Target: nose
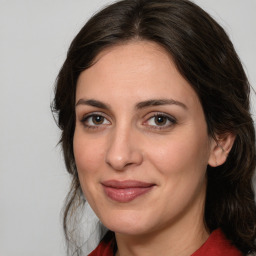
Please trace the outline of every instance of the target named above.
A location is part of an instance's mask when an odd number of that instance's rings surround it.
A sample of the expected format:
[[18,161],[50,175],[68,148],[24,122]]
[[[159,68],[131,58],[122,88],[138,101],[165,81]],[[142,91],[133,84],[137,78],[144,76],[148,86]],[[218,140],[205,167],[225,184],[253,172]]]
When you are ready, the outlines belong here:
[[128,166],[136,166],[141,164],[143,160],[143,154],[140,148],[138,135],[138,133],[136,137],[136,132],[129,129],[126,128],[122,129],[116,129],[110,137],[108,148],[106,154],[106,160],[105,158],[106,163],[114,169],[120,171],[127,169]]

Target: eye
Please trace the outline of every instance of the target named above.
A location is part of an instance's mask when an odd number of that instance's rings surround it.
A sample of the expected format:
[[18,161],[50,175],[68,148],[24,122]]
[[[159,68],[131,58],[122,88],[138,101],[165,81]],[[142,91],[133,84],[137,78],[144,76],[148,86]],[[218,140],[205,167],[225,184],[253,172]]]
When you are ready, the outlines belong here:
[[168,128],[175,124],[176,124],[176,119],[168,115],[162,113],[158,113],[147,119],[147,120],[144,124],[153,128],[159,129]]
[[81,121],[84,125],[85,127],[90,128],[98,128],[98,127],[111,124],[110,121],[107,120],[107,118],[100,114],[94,113],[96,114],[90,114],[85,116]]

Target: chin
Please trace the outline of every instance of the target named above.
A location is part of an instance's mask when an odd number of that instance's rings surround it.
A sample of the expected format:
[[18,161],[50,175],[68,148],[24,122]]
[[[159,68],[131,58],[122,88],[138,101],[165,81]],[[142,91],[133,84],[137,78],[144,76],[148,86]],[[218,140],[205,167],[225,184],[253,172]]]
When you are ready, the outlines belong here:
[[129,211],[126,214],[120,213],[121,212],[111,215],[111,219],[107,218],[102,218],[102,223],[110,230],[116,233],[118,233],[130,235],[138,235],[143,234],[148,232],[149,228],[145,218],[145,216],[141,216],[133,213]]

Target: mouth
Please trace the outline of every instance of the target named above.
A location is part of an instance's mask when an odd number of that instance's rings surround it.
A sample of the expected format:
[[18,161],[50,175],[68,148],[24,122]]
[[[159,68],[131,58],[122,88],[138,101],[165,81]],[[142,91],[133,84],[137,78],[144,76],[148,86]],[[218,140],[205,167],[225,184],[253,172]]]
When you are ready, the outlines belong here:
[[149,192],[157,184],[143,182],[134,180],[116,181],[118,180],[109,180],[101,183],[103,187],[105,194],[111,199],[118,202],[123,203],[129,202]]

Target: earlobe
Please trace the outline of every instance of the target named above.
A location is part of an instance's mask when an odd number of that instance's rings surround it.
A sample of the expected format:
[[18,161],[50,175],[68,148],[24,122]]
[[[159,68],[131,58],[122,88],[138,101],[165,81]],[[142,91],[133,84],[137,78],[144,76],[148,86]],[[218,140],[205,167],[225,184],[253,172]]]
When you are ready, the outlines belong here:
[[225,133],[225,134],[217,136],[216,135],[216,140],[212,140],[211,150],[209,159],[208,164],[213,167],[216,167],[221,165],[224,164],[233,145],[235,140],[235,135],[231,133]]

